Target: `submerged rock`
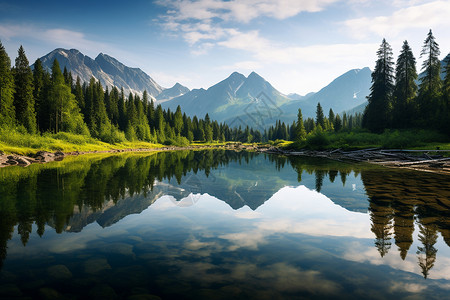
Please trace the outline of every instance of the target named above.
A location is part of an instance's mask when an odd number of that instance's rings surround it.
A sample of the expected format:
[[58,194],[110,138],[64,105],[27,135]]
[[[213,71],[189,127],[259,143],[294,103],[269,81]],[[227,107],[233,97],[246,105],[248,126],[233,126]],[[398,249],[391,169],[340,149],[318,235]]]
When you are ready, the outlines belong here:
[[158,296],[149,294],[140,294],[136,295],[133,295],[128,297],[127,300],[161,300],[162,298]]
[[3,284],[5,285],[0,285],[0,297],[18,297],[22,296],[22,293],[20,289],[14,284]]
[[56,265],[49,267],[47,270],[48,276],[54,279],[63,280],[72,278],[72,274],[68,268],[64,265]]
[[85,273],[91,274],[95,274],[106,270],[110,270],[112,269],[110,265],[108,264],[107,259],[103,258],[95,258],[97,259],[92,259],[88,260],[84,263],[84,267]]
[[89,298],[92,299],[116,299],[117,295],[113,288],[106,284],[101,284],[92,288],[89,292]]
[[61,296],[59,292],[53,289],[49,288],[42,288],[39,290],[39,294],[42,300],[43,299],[47,300],[60,299],[61,297]]

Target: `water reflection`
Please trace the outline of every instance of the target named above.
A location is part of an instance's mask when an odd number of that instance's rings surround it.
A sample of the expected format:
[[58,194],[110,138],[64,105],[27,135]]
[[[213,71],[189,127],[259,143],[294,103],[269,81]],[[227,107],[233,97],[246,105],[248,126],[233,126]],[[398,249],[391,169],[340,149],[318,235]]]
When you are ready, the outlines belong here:
[[[180,295],[187,286],[187,279],[197,276],[210,283],[195,283],[208,297],[211,285],[220,283],[224,295],[246,297],[258,289],[262,298],[293,296],[299,292],[309,297],[328,296],[343,293],[355,284],[362,272],[377,273],[381,279],[385,271],[370,269],[364,265],[354,265],[355,276],[338,274],[334,270],[349,268],[347,261],[361,263],[369,261],[376,265],[386,263],[396,270],[421,273],[425,277],[447,279],[450,257],[448,247],[438,246],[441,236],[449,246],[450,224],[448,214],[450,206],[450,188],[445,176],[414,172],[382,169],[364,165],[349,164],[325,160],[264,155],[248,152],[217,151],[184,151],[134,155],[88,156],[67,159],[62,162],[31,166],[27,169],[14,167],[0,170],[0,271],[7,254],[15,258],[28,255],[26,250],[41,253],[45,249],[51,252],[49,260],[55,262],[54,253],[61,255],[77,250],[82,269],[71,258],[64,256],[70,262],[61,264],[75,276],[76,270],[93,277],[111,270],[116,276],[108,277],[108,285],[120,286],[120,275],[135,273],[137,283],[152,277],[160,278],[153,288],[165,295],[167,286],[176,286]],[[405,273],[395,273],[409,290],[422,290]],[[260,281],[271,280],[276,290],[261,289]],[[46,273],[68,274],[59,263]],[[138,265],[147,260],[154,265],[145,271]],[[245,280],[252,288],[236,285],[234,281]],[[82,235],[59,235],[64,232],[82,232]],[[33,232],[44,239],[41,244],[33,237]],[[390,288],[397,292],[405,290],[398,285]],[[128,272],[117,266],[130,265]],[[18,235],[17,241],[27,248],[20,248],[14,239]],[[120,221],[120,227],[110,226]],[[330,267],[323,265],[328,260]],[[372,253],[378,253],[378,260]]]
[[450,221],[448,212],[450,208],[450,188],[446,177],[414,172],[397,172],[397,176],[383,174],[382,171],[362,172],[361,177],[370,200],[370,211],[373,224],[372,229],[376,236],[376,246],[382,257],[390,250],[391,239],[394,235],[395,242],[399,249],[400,255],[404,261],[413,242],[414,222],[418,224],[419,231],[418,236],[421,245],[417,247],[418,262],[423,276],[427,278],[436,261],[437,250],[434,246],[437,241],[439,232],[448,246],[450,241]]

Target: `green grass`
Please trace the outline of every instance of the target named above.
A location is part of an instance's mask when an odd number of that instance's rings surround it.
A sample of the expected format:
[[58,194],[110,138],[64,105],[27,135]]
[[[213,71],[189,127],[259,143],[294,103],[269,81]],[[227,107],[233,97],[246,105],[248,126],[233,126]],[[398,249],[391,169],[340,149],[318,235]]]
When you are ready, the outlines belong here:
[[283,148],[287,148],[292,147],[294,143],[293,141],[289,141],[280,139],[278,139],[274,141],[269,141],[269,145]]
[[305,141],[286,145],[284,147],[295,149],[310,149],[314,150],[335,149],[339,148],[346,150],[370,148],[399,149],[408,149],[431,150],[441,149],[442,150],[450,150],[450,137],[437,132],[429,130],[414,130],[387,130],[381,134],[371,133],[363,130],[359,130],[350,132],[341,132],[337,133],[331,132],[322,132],[310,133],[307,137]]
[[246,146],[253,145],[253,143],[247,143],[228,141],[223,142],[217,141],[206,142],[200,141],[194,141],[189,145],[196,146],[223,146],[229,144],[240,144]]
[[29,155],[34,154],[38,151],[42,150],[51,152],[60,151],[67,152],[80,151],[84,152],[89,151],[105,151],[115,149],[133,149],[140,148],[151,149],[161,147],[164,145],[138,141],[134,142],[124,142],[116,144],[109,144],[98,140],[88,136],[73,134],[64,132],[60,132],[56,134],[46,133],[42,135],[25,133],[13,130],[0,129],[0,151],[7,153],[14,153],[24,155]]

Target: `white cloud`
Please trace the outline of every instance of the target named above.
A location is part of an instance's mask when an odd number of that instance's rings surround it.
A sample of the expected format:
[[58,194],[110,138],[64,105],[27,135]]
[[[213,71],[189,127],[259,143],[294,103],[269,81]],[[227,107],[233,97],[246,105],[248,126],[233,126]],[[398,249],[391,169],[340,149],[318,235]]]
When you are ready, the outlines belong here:
[[218,42],[222,42],[224,46],[228,43],[236,44],[239,40],[240,43],[256,46],[258,31],[253,31],[243,33],[233,27],[240,23],[247,23],[254,19],[264,16],[279,19],[285,19],[296,15],[302,12],[317,12],[323,9],[328,5],[339,0],[281,0],[277,1],[267,0],[249,0],[241,1],[233,0],[229,1],[213,0],[200,0],[196,1],[188,0],[177,1],[174,0],[170,1],[159,1],[158,4],[169,8],[165,15],[161,16],[159,20],[164,28],[172,33],[180,34],[187,43],[192,46],[207,42],[207,47],[199,47],[191,52],[196,55],[205,54]]
[[[171,12],[161,17],[164,28],[170,32],[180,35],[191,48],[190,53],[196,56],[209,54],[218,49],[225,49],[246,52],[247,57],[239,61],[216,67],[217,70],[247,71],[262,70],[280,65],[298,66],[301,75],[307,72],[312,75],[310,68],[321,68],[325,66],[334,70],[321,77],[326,81],[332,80],[331,76],[337,76],[348,70],[348,66],[363,67],[373,62],[367,59],[369,53],[375,53],[378,45],[373,43],[347,44],[321,44],[306,46],[294,46],[275,42],[262,36],[259,30],[244,30],[238,27],[240,23],[245,23],[262,16],[280,19],[285,19],[296,15],[302,12],[314,12],[322,10],[335,1],[272,1],[264,0],[230,1],[206,0],[192,1],[184,0],[180,1],[160,2],[160,4],[170,8]],[[300,77],[277,80],[282,82],[283,86],[277,85],[277,88],[292,89],[285,86],[289,83],[292,87],[292,80],[300,82],[309,88],[323,86],[323,82],[307,78],[300,79]],[[288,71],[284,69],[283,74]]]
[[226,21],[234,21],[246,23],[258,17],[265,16],[280,19],[285,19],[296,15],[302,12],[317,12],[322,10],[327,6],[339,0],[280,0],[276,1],[270,0],[233,0],[229,1],[215,0],[200,0],[196,1],[190,0],[173,0],[169,1],[158,1],[157,3],[170,9],[167,12],[171,19],[179,21],[190,20],[210,20],[217,18]]
[[218,45],[231,49],[239,50],[243,50],[253,54],[255,61],[261,64],[278,63],[284,64],[301,63],[303,62],[308,63],[325,64],[359,63],[364,66],[367,59],[367,53],[374,53],[379,45],[372,43],[346,44],[330,44],[314,45],[302,47],[298,46],[288,46],[278,45],[264,38],[260,37],[258,31],[252,31],[244,33],[234,30],[230,38],[224,41],[218,42]]
[[363,39],[368,37],[374,34],[380,37],[388,35],[395,37],[407,30],[420,28],[425,30],[439,26],[450,26],[450,1],[435,1],[429,3],[403,8],[396,11],[390,15],[380,16],[371,18],[367,17],[352,19],[345,21],[344,24],[349,30],[352,36],[356,38]]
[[215,46],[214,43],[211,43],[207,42],[199,45],[195,48],[191,50],[191,54],[195,56],[198,56],[203,55],[209,52],[209,50],[213,48]]

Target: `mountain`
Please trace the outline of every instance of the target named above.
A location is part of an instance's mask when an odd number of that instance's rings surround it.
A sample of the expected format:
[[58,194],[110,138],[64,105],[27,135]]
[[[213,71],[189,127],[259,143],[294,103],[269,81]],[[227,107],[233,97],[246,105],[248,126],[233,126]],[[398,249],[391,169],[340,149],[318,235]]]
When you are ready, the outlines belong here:
[[317,104],[319,101],[326,112],[331,108],[336,112],[341,112],[350,109],[363,103],[366,101],[366,96],[370,94],[371,78],[371,70],[367,67],[360,69],[354,69],[345,73],[334,80],[328,85],[310,97],[308,101]]
[[[243,114],[251,115],[263,108],[267,111],[273,111],[272,117],[279,117],[282,113],[277,107],[292,100],[277,90],[268,82],[254,71],[247,77],[237,72],[233,72],[229,77],[207,89],[195,89],[179,97],[174,98],[162,104],[163,108],[169,108],[173,111],[179,105],[186,114],[192,116],[204,117],[207,112],[211,118],[220,122],[226,121],[231,123]],[[255,122],[247,125],[255,126]]]
[[105,54],[101,53],[94,59],[86,56],[76,49],[67,50],[67,49],[58,48],[40,58],[43,66],[47,71],[51,71],[51,69],[54,59],[57,59],[62,70],[66,67],[72,74],[74,81],[78,75],[82,82],[88,82],[92,76],[99,80],[103,86],[110,88],[115,85],[119,89],[123,87],[126,96],[132,91],[132,93],[141,95],[145,89],[151,96],[155,97],[161,93],[164,89],[158,84],[148,75],[139,68],[133,68],[126,66],[114,58]]
[[304,96],[296,94],[284,95],[258,74],[253,71],[248,77],[236,72],[232,73],[229,77],[207,89],[195,89],[181,96],[172,99],[163,103],[163,107],[173,110],[179,105],[188,115],[202,117],[208,112],[211,118],[230,125],[244,127],[248,125],[253,128],[262,129],[274,124],[279,119],[285,122],[290,123],[296,119],[298,108],[302,109],[304,118],[309,117],[314,117],[317,103],[320,102],[325,112],[328,113],[329,108],[333,108],[336,114],[353,108],[364,103],[368,94],[371,83],[371,70],[367,68],[350,70],[337,78],[317,93],[310,93]]
[[162,102],[173,99],[173,98],[181,96],[189,92],[189,88],[188,88],[184,86],[179,83],[177,83],[172,87],[164,90],[155,98],[160,102]]
[[300,95],[296,93],[291,93],[287,95],[288,98],[292,100],[305,100],[309,98],[316,93],[312,92],[311,92],[307,94],[303,96],[304,95]]
[[331,107],[335,113],[341,113],[344,111],[350,110],[365,103],[366,97],[370,93],[371,79],[371,70],[367,67],[361,69],[353,69],[336,78],[329,84],[316,93],[305,99],[301,99],[298,101],[292,102],[281,107],[283,111],[283,116],[285,120],[294,120],[296,116],[298,108],[302,108],[303,117],[314,117],[315,115],[317,103],[320,103],[326,115]]

